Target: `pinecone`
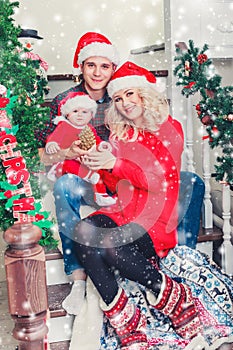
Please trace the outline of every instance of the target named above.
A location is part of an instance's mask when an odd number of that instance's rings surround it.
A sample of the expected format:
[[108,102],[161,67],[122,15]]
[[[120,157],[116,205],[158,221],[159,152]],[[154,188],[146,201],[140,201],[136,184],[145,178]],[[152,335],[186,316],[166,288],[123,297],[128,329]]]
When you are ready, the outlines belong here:
[[89,126],[85,126],[85,127],[81,132],[79,135],[79,140],[81,140],[81,144],[79,146],[81,149],[86,150],[90,149],[92,146],[96,144],[96,140],[95,136],[93,132]]

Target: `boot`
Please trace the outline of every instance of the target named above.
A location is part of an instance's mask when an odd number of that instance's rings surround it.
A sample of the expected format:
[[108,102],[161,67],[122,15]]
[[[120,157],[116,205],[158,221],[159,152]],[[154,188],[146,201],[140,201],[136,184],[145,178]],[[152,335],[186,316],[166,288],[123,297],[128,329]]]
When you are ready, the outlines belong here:
[[161,273],[163,278],[161,289],[159,296],[156,298],[152,292],[147,291],[147,299],[150,304],[158,310],[169,317],[172,323],[173,327],[178,335],[185,339],[191,339],[202,333],[202,327],[198,316],[198,312],[195,307],[193,299],[190,288],[186,285],[182,283],[178,283],[167,276]]
[[146,316],[142,314],[139,308],[134,304],[130,302],[123,289],[120,287],[118,293],[111,304],[107,306],[102,300],[101,307],[108,319],[111,325],[115,330],[120,340],[122,350],[148,350],[148,344],[146,334],[144,333],[147,323]]

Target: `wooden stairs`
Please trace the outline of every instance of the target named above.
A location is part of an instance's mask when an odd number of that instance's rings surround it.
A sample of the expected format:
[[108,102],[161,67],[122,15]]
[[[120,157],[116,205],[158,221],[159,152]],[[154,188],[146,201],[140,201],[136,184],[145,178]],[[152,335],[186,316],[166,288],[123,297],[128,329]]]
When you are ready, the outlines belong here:
[[[48,294],[50,317],[47,323],[49,328],[48,338],[50,345],[50,350],[68,350],[70,341],[73,318],[72,316],[68,315],[62,307],[62,302],[69,293],[71,286],[66,276],[63,271],[63,262],[62,255],[59,250],[46,253],[46,268],[47,274]],[[212,252],[214,261],[221,266],[221,256],[219,250],[222,243],[222,231],[214,226],[214,230],[206,230],[200,227],[197,249],[208,254]]]

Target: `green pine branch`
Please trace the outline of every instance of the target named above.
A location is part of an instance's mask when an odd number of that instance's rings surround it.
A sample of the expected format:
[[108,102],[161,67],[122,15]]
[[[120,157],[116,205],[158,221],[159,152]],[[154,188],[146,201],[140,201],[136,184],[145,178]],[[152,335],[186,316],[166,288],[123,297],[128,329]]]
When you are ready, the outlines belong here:
[[[6,111],[12,125],[12,129],[5,131],[16,135],[17,139],[17,150],[19,150],[25,160],[27,169],[30,174],[30,182],[33,196],[37,201],[41,201],[41,194],[39,180],[37,175],[43,168],[40,162],[38,151],[39,144],[35,138],[34,133],[37,128],[43,125],[49,118],[49,108],[43,106],[44,100],[44,96],[48,91],[47,80],[38,74],[40,64],[39,60],[35,60],[27,59],[25,54],[28,50],[22,47],[22,44],[18,41],[18,36],[21,31],[20,26],[15,26],[13,16],[15,11],[19,6],[19,1],[11,2],[8,0],[1,1],[0,12],[0,84],[5,86],[8,91],[8,95],[11,99],[11,103],[6,106]],[[12,208],[9,201],[6,209],[6,200],[1,192],[0,203],[0,229],[4,231],[14,223]],[[57,241],[53,238],[52,227],[47,227],[51,225],[44,221],[43,223],[46,227],[43,239],[43,245],[47,245],[53,247],[57,245]],[[1,162],[0,167],[0,184],[7,181],[4,168]]]
[[196,107],[198,119],[206,126],[206,130],[209,136],[209,141],[211,148],[220,147],[222,155],[217,157],[215,167],[217,173],[216,180],[226,180],[233,189],[233,182],[233,121],[233,86],[221,86],[222,77],[217,74],[213,74],[209,67],[213,65],[212,60],[207,57],[206,52],[209,49],[207,43],[201,48],[195,47],[193,41],[189,39],[189,45],[187,50],[181,50],[178,46],[174,60],[177,64],[173,72],[177,79],[176,85],[182,87],[181,94],[188,97],[198,92],[200,93],[200,100]]

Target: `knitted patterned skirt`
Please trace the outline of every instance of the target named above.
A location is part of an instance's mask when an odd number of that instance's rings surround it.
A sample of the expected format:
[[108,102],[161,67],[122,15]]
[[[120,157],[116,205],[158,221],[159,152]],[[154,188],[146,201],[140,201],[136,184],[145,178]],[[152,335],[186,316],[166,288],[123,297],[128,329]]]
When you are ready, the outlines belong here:
[[[224,343],[233,343],[233,280],[228,276],[212,261],[204,254],[184,246],[177,246],[164,258],[160,260],[159,267],[163,272],[176,281],[187,284],[191,289],[194,299],[204,331],[196,343],[199,349],[214,350]],[[150,306],[145,297],[145,288],[129,280],[119,281],[131,300],[138,305],[141,310],[147,317],[147,327],[146,331],[149,344],[151,350],[190,350],[194,349],[193,342],[183,339],[176,334],[169,319],[160,312]],[[118,338],[105,317],[101,337],[101,350],[105,349],[110,350],[119,350]]]

